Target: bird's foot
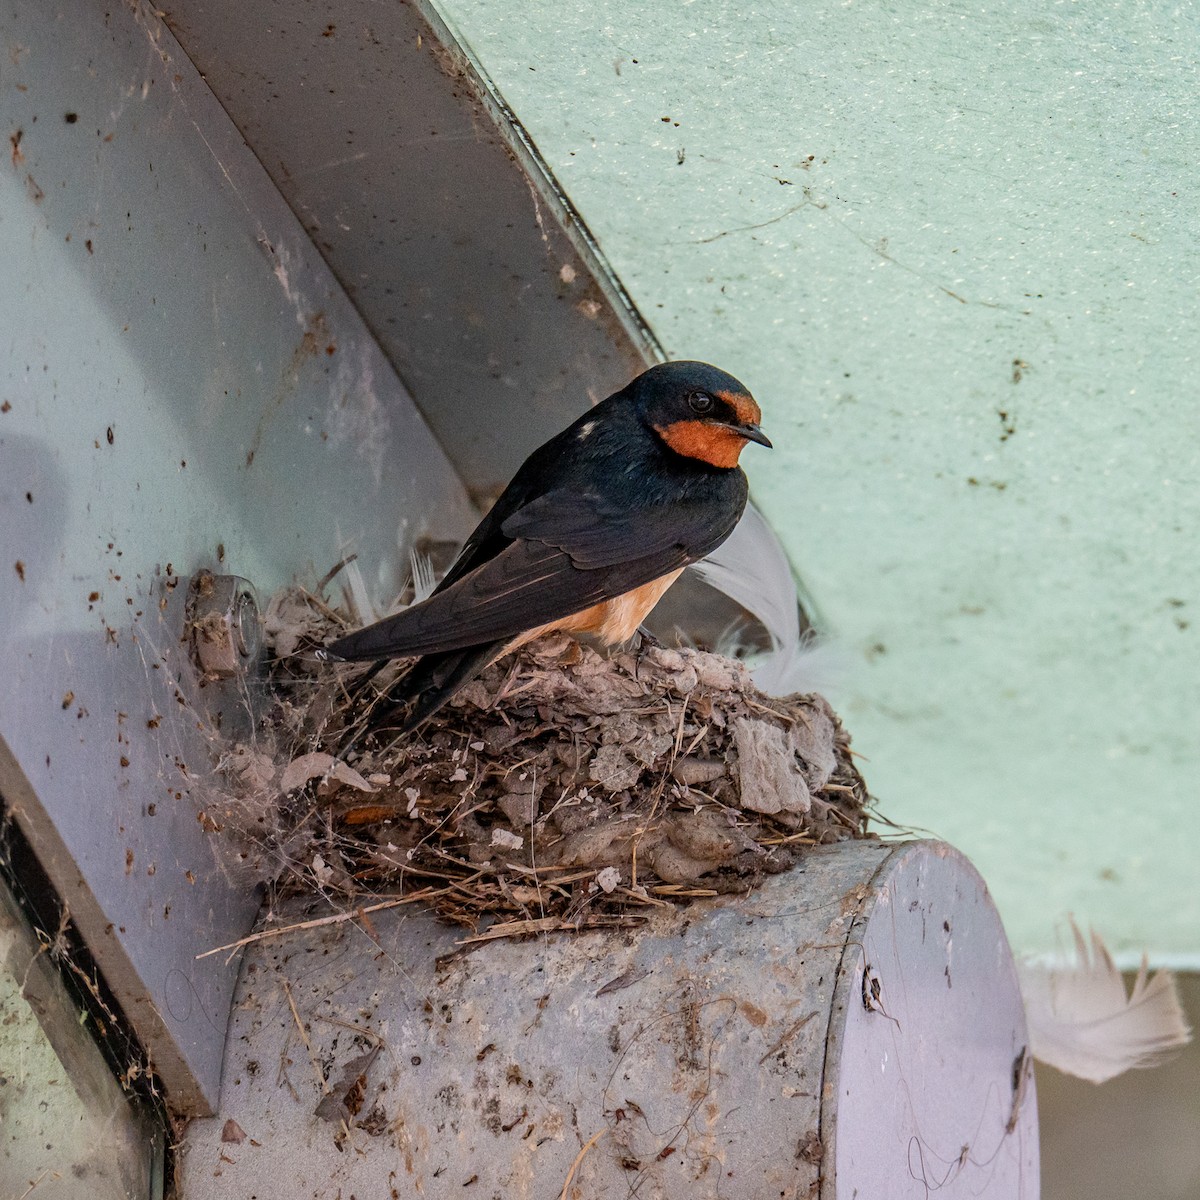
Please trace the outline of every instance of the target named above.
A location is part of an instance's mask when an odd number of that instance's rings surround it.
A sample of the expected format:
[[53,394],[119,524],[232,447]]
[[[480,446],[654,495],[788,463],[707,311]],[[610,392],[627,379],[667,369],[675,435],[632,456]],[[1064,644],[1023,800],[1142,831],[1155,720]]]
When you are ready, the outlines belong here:
[[663,644],[659,638],[655,635],[643,624],[638,627],[637,632],[639,639],[639,651],[648,648],[663,648]]
[[634,660],[634,680],[639,680],[639,670],[643,657],[648,649],[662,649],[663,643],[644,625],[640,625],[637,630],[638,642]]

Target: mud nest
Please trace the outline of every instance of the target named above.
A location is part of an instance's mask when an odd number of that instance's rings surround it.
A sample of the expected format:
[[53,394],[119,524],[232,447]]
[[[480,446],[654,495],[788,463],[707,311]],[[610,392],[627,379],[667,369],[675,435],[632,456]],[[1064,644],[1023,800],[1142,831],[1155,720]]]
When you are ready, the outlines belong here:
[[[605,655],[565,635],[549,634],[487,668],[415,735],[371,734],[344,758],[335,756],[376,691],[352,695],[363,667],[319,664],[311,651],[345,630],[346,614],[295,588],[274,598],[266,619],[273,698],[253,740],[231,748],[220,764],[227,787],[206,809],[206,819],[232,836],[238,859],[282,893],[320,892],[347,908],[367,908],[377,898],[426,901],[442,915],[493,936],[626,921],[641,907],[752,889],[763,877],[789,869],[814,845],[866,836],[868,791],[851,757],[848,734],[821,695],[769,698],[755,688],[746,667],[735,659],[691,649],[648,648]],[[384,688],[395,671],[374,681]]]

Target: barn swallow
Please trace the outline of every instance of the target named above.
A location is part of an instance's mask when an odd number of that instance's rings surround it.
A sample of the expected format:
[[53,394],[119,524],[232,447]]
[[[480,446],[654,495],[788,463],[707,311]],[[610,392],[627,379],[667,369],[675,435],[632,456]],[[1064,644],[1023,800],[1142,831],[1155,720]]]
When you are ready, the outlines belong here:
[[402,732],[418,727],[491,661],[552,629],[591,634],[609,646],[630,640],[654,605],[687,566],[711,553],[732,532],[747,503],[748,482],[737,461],[746,443],[773,445],[760,428],[760,407],[739,380],[703,362],[683,361],[654,365],[532,453],[468,539],[446,576],[427,599],[361,630],[333,641],[320,656],[328,660],[376,661],[376,670],[393,657],[419,657],[389,694],[388,714],[407,706]]

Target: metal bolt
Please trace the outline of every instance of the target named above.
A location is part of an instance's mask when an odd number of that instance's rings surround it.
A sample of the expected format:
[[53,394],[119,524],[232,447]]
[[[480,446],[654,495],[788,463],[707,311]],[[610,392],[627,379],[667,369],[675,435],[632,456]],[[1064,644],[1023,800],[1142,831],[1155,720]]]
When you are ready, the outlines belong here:
[[250,671],[259,659],[262,643],[262,628],[253,587],[246,579],[231,575],[217,575],[202,569],[190,581],[186,614],[185,639],[189,645],[193,658],[206,680],[227,679]]

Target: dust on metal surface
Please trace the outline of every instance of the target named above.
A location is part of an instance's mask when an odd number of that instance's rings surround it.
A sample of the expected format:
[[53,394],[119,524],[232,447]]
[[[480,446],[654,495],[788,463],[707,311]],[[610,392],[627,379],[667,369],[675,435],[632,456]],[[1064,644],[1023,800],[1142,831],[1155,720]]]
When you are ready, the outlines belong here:
[[[333,1195],[338,1187],[389,1195],[461,1196],[465,1186],[485,1196],[557,1196],[569,1174],[586,1195],[621,1195],[638,1186],[660,1196],[808,1196],[820,1173],[822,1067],[834,986],[848,930],[866,892],[864,883],[893,852],[872,842],[813,851],[802,870],[774,878],[749,896],[656,911],[638,928],[462,947],[463,931],[403,908],[269,939],[249,947],[230,1034],[230,1054],[218,1117],[192,1125],[186,1144],[184,1186],[188,1197],[259,1194],[282,1181],[311,1195]],[[347,1124],[326,1120],[331,1089],[344,1099],[355,1089],[356,1113]],[[222,1123],[233,1118],[258,1145],[233,1148],[221,1141]],[[346,1081],[346,1066],[378,1046],[377,1059]],[[276,915],[285,924],[309,911],[294,908]]]
[[150,1053],[177,1109],[202,1112],[215,1101],[234,964],[193,959],[198,950],[246,931],[259,899],[218,855],[193,797],[210,770],[217,720],[202,701],[181,635],[186,578],[200,568],[240,574],[271,590],[315,563],[338,561],[349,533],[379,571],[369,582],[383,593],[401,583],[410,541],[432,520],[431,533],[460,537],[470,525],[466,494],[368,331],[216,101],[150,8],[122,5],[109,9],[16,1],[0,24],[8,157],[0,177],[1,326],[7,342],[0,378],[0,607],[7,617],[0,632],[0,792],[19,820]]
[[[226,1077],[217,1118],[193,1123],[187,1134],[183,1182],[189,1198],[262,1195],[282,1185],[308,1196],[377,1192],[382,1195],[548,1197],[622,1195],[757,1200],[844,1196],[1038,1196],[1036,1102],[1022,1051],[1023,1019],[1008,947],[983,883],[960,855],[933,843],[886,846],[860,842],[812,850],[802,871],[774,877],[751,894],[660,910],[637,928],[464,946],[464,933],[402,906],[375,913],[331,915],[323,904],[280,910],[266,938],[249,947],[237,998]],[[222,1133],[231,1120],[247,1137],[235,1146]]]

